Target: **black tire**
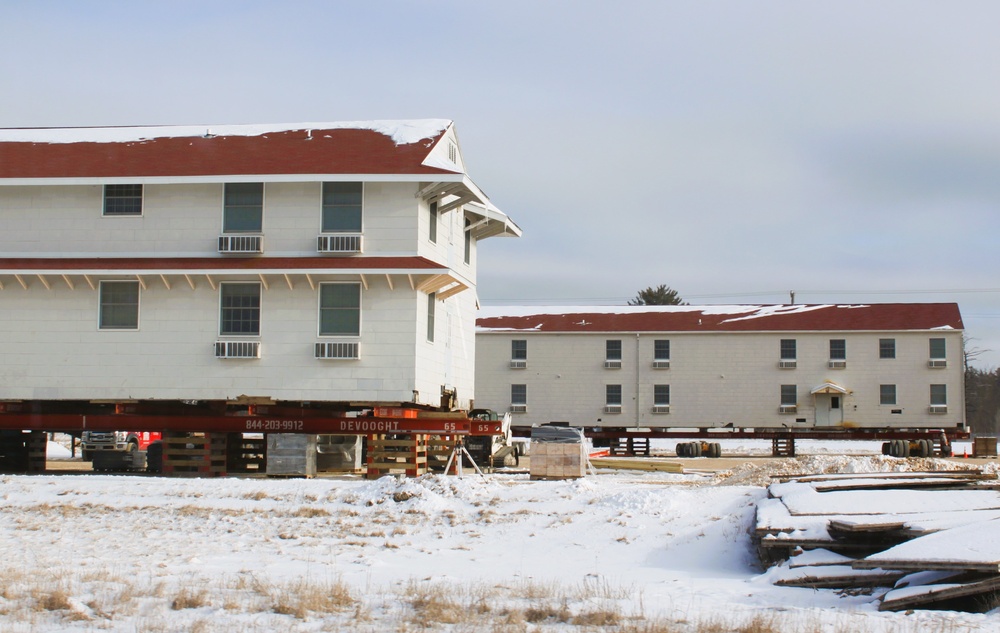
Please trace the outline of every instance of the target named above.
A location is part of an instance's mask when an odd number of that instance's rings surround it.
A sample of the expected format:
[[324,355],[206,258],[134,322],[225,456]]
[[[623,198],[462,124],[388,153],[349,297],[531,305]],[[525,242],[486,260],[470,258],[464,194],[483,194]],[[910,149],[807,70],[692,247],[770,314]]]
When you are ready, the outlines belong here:
[[922,439],[920,442],[921,447],[920,453],[920,457],[925,458],[930,457],[933,452],[933,446],[930,440]]
[[901,440],[892,440],[890,443],[890,455],[894,457],[901,458],[903,457],[902,452]]
[[91,451],[83,451],[82,450],[81,455],[83,461],[92,461],[93,457]]
[[888,456],[892,454],[891,451],[891,442],[883,442],[882,445],[882,455]]
[[683,457],[687,457],[686,451],[687,445],[684,443],[678,443],[675,448],[675,452],[677,457],[681,458]]
[[709,446],[711,446],[711,456],[714,458],[721,458],[721,443],[713,443]]
[[137,452],[138,450],[138,443],[133,441],[129,441],[126,448],[126,452],[131,453]]
[[692,457],[702,457],[702,446],[701,442],[692,442]]
[[910,448],[910,440],[900,440],[902,448],[902,457],[907,458],[911,457]]

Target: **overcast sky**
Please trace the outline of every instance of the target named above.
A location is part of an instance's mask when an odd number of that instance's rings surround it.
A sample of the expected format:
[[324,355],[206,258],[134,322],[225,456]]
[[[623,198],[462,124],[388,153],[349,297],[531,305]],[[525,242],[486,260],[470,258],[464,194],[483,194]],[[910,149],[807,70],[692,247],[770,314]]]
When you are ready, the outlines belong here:
[[799,303],[958,302],[981,367],[1000,366],[1000,3],[990,0],[949,3],[914,0],[829,2],[509,0],[499,1],[267,1],[74,2],[0,0],[0,127],[45,126],[258,123],[447,117],[455,121],[471,177],[525,230],[522,239],[491,239],[481,244],[479,292],[483,304],[532,303],[623,304],[644,287],[668,284],[690,303],[783,303],[794,289]]

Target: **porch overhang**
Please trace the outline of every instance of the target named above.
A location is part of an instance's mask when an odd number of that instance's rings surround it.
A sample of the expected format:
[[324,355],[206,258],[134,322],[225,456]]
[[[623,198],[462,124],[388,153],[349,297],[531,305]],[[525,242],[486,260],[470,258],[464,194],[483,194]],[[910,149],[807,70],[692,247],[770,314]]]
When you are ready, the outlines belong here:
[[295,258],[257,257],[123,258],[60,258],[0,259],[0,290],[17,287],[27,290],[34,286],[50,291],[57,287],[97,289],[99,280],[136,280],[144,290],[153,284],[162,284],[168,291],[176,286],[186,286],[194,289],[203,283],[215,290],[219,281],[240,280],[258,280],[267,290],[272,283],[285,284],[290,290],[303,283],[314,289],[321,282],[334,279],[357,278],[366,290],[376,279],[383,279],[391,291],[400,288],[437,293],[437,298],[443,300],[471,287],[471,283],[448,268],[421,257],[305,257]]
[[466,217],[470,222],[466,230],[471,231],[474,238],[479,240],[495,236],[504,236],[519,237],[522,233],[520,228],[491,202],[487,196],[465,174],[453,179],[443,179],[425,186],[417,192],[416,197],[421,198],[430,203],[437,202],[438,212],[443,213],[464,207]]
[[850,390],[835,383],[828,381],[812,389],[810,393],[813,395],[822,394],[833,394],[846,395],[850,393]]

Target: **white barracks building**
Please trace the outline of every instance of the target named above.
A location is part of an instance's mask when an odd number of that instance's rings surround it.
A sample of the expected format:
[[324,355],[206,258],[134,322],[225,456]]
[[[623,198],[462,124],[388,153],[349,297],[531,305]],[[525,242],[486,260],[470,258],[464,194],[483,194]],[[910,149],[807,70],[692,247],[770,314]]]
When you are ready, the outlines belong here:
[[477,248],[484,238],[521,233],[467,176],[462,151],[452,123],[446,119],[258,126],[0,129],[0,401],[224,401],[327,402],[346,408],[389,403],[468,407],[474,395],[474,379]]
[[564,420],[578,426],[614,428],[767,428],[956,429],[964,424],[963,324],[957,304],[881,304],[873,305],[686,306],[484,307],[477,321],[477,405],[514,413],[514,426],[529,426]]

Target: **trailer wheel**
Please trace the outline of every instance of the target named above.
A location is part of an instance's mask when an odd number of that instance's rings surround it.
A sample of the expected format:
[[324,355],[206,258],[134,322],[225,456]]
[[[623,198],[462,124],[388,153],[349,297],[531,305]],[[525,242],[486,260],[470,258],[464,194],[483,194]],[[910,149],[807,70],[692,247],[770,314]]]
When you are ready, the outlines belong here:
[[721,443],[710,443],[710,457],[717,458],[721,457]]
[[933,448],[929,440],[925,439],[919,440],[920,448],[919,456],[923,458],[929,457],[932,454]]
[[692,448],[693,457],[702,457],[702,446],[701,442],[691,442]]
[[891,443],[889,442],[883,442],[882,445],[882,450],[881,448],[882,455],[886,456],[891,455]]
[[910,440],[900,440],[902,447],[902,457],[907,458],[911,456],[910,444]]
[[686,452],[687,447],[685,443],[678,443],[675,448],[675,452],[677,457],[687,457]]
[[902,457],[902,449],[900,440],[890,440],[890,455],[898,458]]

